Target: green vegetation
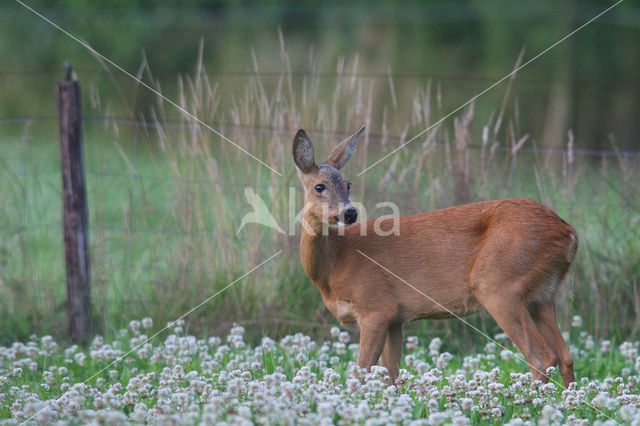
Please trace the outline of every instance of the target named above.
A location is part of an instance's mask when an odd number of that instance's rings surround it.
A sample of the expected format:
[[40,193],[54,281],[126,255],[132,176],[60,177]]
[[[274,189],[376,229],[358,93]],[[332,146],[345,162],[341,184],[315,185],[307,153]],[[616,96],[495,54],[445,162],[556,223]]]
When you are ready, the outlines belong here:
[[[610,1],[577,1],[573,2],[488,0],[410,1],[343,2],[275,0],[239,1],[139,1],[103,0],[99,4],[89,0],[32,0],[26,3],[134,74],[146,60],[166,93],[174,98],[177,93],[176,76],[193,73],[201,40],[204,47],[204,64],[213,81],[219,82],[219,99],[226,110],[240,94],[257,61],[262,72],[275,72],[275,77],[264,76],[265,83],[275,84],[282,67],[280,56],[282,34],[296,85],[312,70],[322,74],[321,85],[334,86],[337,62],[358,56],[357,71],[365,74],[366,91],[371,80],[378,88],[387,85],[389,71],[395,75],[395,101],[383,90],[374,90],[373,118],[382,121],[385,105],[389,119],[401,119],[410,113],[414,89],[432,77],[447,95],[441,99],[447,112],[509,72],[522,49],[525,60],[533,57],[611,5]],[[565,143],[567,129],[572,128],[580,147],[609,149],[612,132],[621,149],[636,149],[640,135],[636,120],[640,113],[637,71],[640,67],[638,1],[626,0],[610,12],[524,69],[514,88],[523,110],[519,124],[542,145],[560,147]],[[133,97],[134,83],[119,72],[110,77],[87,50],[15,2],[0,5],[0,50],[3,60],[0,70],[0,117],[50,115],[55,109],[53,86],[62,76],[62,63],[71,60],[88,94],[91,86],[100,92],[99,102],[118,116],[139,117],[156,104],[155,96],[139,89]],[[491,92],[482,97],[487,101],[477,105],[478,118],[484,123],[501,98],[501,93]],[[114,86],[114,81],[123,86],[124,99]],[[309,67],[309,56],[314,56],[314,68]],[[344,67],[344,72],[353,72],[353,66]]]
[[[278,0],[239,5],[232,1],[171,3],[105,1],[98,8],[87,0],[37,1],[29,3],[144,81],[283,175],[279,176],[139,84],[110,67],[16,3],[0,6],[0,99],[0,382],[0,418],[26,419],[64,393],[65,397],[35,418],[45,424],[69,412],[68,422],[170,421],[187,421],[272,422],[292,418],[360,422],[362,413],[400,422],[425,417],[431,422],[574,421],[638,421],[640,311],[640,157],[637,153],[639,100],[636,7],[631,0],[449,118],[450,112],[610,4],[527,2],[475,1],[356,4],[338,6],[307,1],[301,6]],[[302,205],[302,193],[291,157],[292,137],[300,126],[307,130],[321,159],[338,141],[365,124],[368,130],[343,174],[353,183],[351,197],[376,215],[375,203],[392,201],[404,215],[487,199],[528,196],[551,207],[576,228],[580,241],[577,259],[558,297],[559,323],[569,335],[579,383],[570,389],[529,383],[525,365],[458,320],[424,321],[406,325],[407,344],[404,381],[389,390],[379,369],[356,381],[351,376],[357,345],[344,333],[330,336],[337,324],[301,267],[298,255],[299,231],[289,237],[252,223],[237,231],[243,216],[250,211],[243,193],[251,185],[284,230]],[[66,293],[61,216],[61,186],[54,88],[66,59],[71,61],[82,87],[86,172],[89,208],[93,328],[98,336],[87,350],[66,342]],[[146,334],[204,302],[170,332],[146,342]],[[491,317],[481,314],[468,320],[491,336],[501,332]],[[419,133],[415,140],[363,174],[359,173]],[[280,250],[270,262],[228,287],[246,272]],[[110,363],[135,347],[132,353],[111,367]],[[232,329],[225,346],[218,337]],[[261,400],[263,387],[273,392]]]
[[23,421],[112,424],[136,423],[207,424],[387,424],[427,425],[440,424],[597,424],[636,423],[640,421],[639,398],[637,392],[640,365],[639,342],[625,342],[617,346],[608,341],[597,342],[580,327],[580,318],[574,318],[569,343],[576,358],[577,382],[564,389],[557,374],[552,374],[550,383],[532,382],[531,374],[502,334],[475,353],[468,350],[458,356],[448,353],[449,341],[437,338],[430,341],[411,336],[407,338],[399,379],[393,387],[387,384],[386,370],[376,366],[367,374],[354,366],[358,348],[349,334],[334,327],[328,340],[316,340],[301,334],[285,336],[277,342],[265,336],[257,345],[245,343],[243,327],[234,326],[224,340],[216,336],[198,338],[185,332],[183,323],[171,324],[167,334],[147,342],[147,333],[152,334],[152,320],[134,321],[111,342],[96,336],[88,350],[58,345],[50,336],[31,338],[26,344],[16,343],[10,348],[0,347],[0,418],[13,417],[9,422]]
[[[319,78],[311,76],[301,84],[294,84],[285,73],[276,89],[267,89],[259,77],[251,77],[233,109],[220,109],[215,85],[202,72],[182,80],[181,105],[212,123],[235,142],[284,174],[282,178],[190,119],[168,120],[170,106],[159,100],[150,124],[137,128],[109,119],[85,122],[86,163],[90,212],[91,248],[95,331],[109,335],[133,318],[148,316],[161,323],[175,319],[281,248],[284,253],[191,314],[188,320],[194,329],[215,334],[237,322],[247,326],[249,338],[258,339],[265,333],[275,337],[294,330],[321,334],[334,320],[324,307],[318,292],[300,267],[296,238],[284,236],[258,225],[249,225],[236,235],[242,216],[250,210],[243,197],[244,187],[251,184],[268,205],[283,228],[289,223],[289,203],[300,210],[302,199],[290,154],[291,139],[299,123],[308,130],[322,157],[335,142],[364,123],[369,123],[368,133],[344,173],[353,182],[352,199],[363,203],[374,215],[376,202],[394,201],[405,215],[475,200],[527,195],[552,207],[579,231],[580,247],[572,275],[561,291],[559,305],[561,325],[576,313],[584,317],[588,329],[600,337],[623,339],[637,336],[640,324],[636,297],[640,267],[638,196],[638,157],[624,156],[593,158],[576,152],[568,141],[568,152],[530,151],[537,145],[518,131],[518,117],[509,115],[507,106],[518,101],[506,96],[501,110],[495,111],[491,120],[480,125],[475,118],[473,105],[450,123],[446,121],[361,176],[356,174],[401,143],[393,135],[415,135],[444,115],[430,85],[416,87],[411,116],[378,122],[370,118],[372,95],[362,80],[339,79],[329,102],[324,103]],[[4,127],[7,150],[2,153],[1,190],[5,195],[0,208],[2,277],[0,318],[8,326],[2,340],[9,342],[33,333],[63,335],[66,323],[64,262],[62,252],[60,182],[54,121],[35,122]],[[461,347],[479,337],[457,321],[415,323],[411,327],[428,336],[464,335]],[[494,321],[481,315],[472,320],[480,327],[497,331]],[[85,116],[100,117],[99,111],[85,106]]]

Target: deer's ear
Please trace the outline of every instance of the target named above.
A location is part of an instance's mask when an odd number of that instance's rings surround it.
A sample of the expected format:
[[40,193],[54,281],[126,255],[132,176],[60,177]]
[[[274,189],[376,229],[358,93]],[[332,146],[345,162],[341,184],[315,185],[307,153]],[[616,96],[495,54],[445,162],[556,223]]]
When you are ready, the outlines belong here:
[[314,159],[314,148],[308,136],[304,130],[300,129],[295,135],[293,143],[293,156],[294,162],[300,171],[304,173],[310,172],[316,165]]
[[363,133],[364,133],[365,127],[363,126],[362,128],[352,135],[348,137],[332,150],[332,151],[324,162],[331,165],[340,170],[346,163],[350,157],[355,151],[357,143]]

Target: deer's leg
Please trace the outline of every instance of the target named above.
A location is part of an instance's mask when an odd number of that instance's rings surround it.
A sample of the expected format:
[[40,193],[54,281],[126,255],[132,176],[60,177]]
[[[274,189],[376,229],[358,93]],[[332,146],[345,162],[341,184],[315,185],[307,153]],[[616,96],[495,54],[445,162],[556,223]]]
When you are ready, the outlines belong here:
[[482,298],[476,297],[477,299],[492,316],[498,324],[525,356],[530,366],[534,380],[540,380],[546,383],[548,379],[546,372],[547,368],[551,366],[555,366],[557,361],[555,354],[548,348],[543,338],[540,334],[531,318],[524,302],[514,300],[514,298],[496,298],[494,293],[493,297]]
[[357,365],[362,368],[369,370],[373,365],[377,364],[384,347],[387,335],[387,331],[390,323],[386,318],[372,315],[359,321],[360,331],[360,347],[357,361]]
[[547,344],[553,351],[557,357],[560,373],[563,379],[564,385],[566,387],[575,380],[572,357],[566,345],[566,343],[558,326],[555,303],[543,305],[537,305],[530,309],[531,315],[537,327]]
[[386,341],[382,354],[382,365],[388,369],[391,384],[394,383],[398,376],[398,368],[401,360],[403,336],[402,331],[402,322],[398,322],[388,325]]

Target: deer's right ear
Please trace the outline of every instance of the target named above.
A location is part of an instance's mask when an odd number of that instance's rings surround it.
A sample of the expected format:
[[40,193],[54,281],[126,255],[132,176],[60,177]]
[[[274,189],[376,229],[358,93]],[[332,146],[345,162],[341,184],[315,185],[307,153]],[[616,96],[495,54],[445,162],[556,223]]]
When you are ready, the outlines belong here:
[[293,143],[293,158],[296,165],[301,172],[307,173],[316,167],[314,159],[314,148],[308,136],[304,130],[300,129],[295,135]]

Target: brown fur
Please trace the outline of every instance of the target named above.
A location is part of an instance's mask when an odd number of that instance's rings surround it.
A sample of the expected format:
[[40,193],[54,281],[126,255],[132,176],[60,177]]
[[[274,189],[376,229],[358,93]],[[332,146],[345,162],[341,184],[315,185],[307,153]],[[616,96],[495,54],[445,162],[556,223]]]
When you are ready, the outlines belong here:
[[[535,379],[547,381],[546,368],[558,364],[565,386],[574,380],[573,363],[556,321],[555,299],[558,288],[575,257],[578,240],[574,229],[546,207],[530,199],[522,198],[480,202],[399,218],[400,235],[378,236],[374,231],[374,219],[345,227],[330,226],[323,236],[322,229],[326,222],[335,223],[334,217],[340,214],[339,208],[350,205],[344,179],[337,179],[334,166],[295,163],[310,171],[299,175],[305,188],[305,211],[300,253],[304,269],[320,291],[327,307],[341,322],[357,322],[360,327],[360,349],[358,365],[366,369],[377,363],[381,355],[392,381],[397,377],[402,348],[402,323],[418,319],[462,316],[486,309],[527,358]],[[416,288],[407,285],[362,255],[359,250]],[[334,152],[330,156],[333,164],[343,164],[347,161]],[[318,194],[313,188],[321,181],[327,188],[327,194]],[[322,215],[318,206],[323,202],[329,204],[330,216]],[[435,301],[422,296],[417,289]],[[344,150],[345,142],[337,147]]]

